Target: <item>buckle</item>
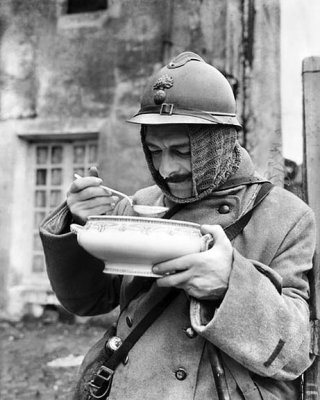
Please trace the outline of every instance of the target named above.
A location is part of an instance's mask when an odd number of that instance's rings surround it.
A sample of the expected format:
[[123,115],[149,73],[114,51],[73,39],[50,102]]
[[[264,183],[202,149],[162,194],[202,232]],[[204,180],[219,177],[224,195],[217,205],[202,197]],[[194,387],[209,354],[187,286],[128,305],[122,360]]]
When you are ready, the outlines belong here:
[[[102,365],[99,369],[95,376],[88,384],[90,395],[95,399],[101,399],[105,397],[109,390],[111,385],[111,379],[114,373],[115,372],[111,369]],[[102,381],[100,385],[96,382],[99,377]],[[103,392],[99,394],[98,392],[102,390]]]
[[167,114],[172,115],[174,106],[174,104],[170,103],[171,104],[167,103],[162,103],[160,109],[160,114]]

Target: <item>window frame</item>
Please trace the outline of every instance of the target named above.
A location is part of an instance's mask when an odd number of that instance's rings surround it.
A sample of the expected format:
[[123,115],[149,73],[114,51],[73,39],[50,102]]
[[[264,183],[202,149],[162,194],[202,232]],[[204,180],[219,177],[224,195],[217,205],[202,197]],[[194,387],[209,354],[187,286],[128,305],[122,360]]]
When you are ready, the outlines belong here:
[[[33,237],[31,269],[31,273],[36,274],[45,272],[45,268],[43,251],[39,241],[38,231],[39,227],[36,223],[37,218],[36,213],[42,213],[45,217],[65,200],[65,195],[74,177],[74,173],[85,175],[88,168],[92,165],[98,166],[98,156],[97,158],[98,143],[97,139],[78,138],[73,140],[62,139],[33,141],[29,145],[31,149],[31,158],[30,162],[32,173],[32,177],[30,177],[30,186],[33,192],[32,197],[32,203],[31,208],[33,216],[33,228],[32,233]],[[52,150],[59,147],[63,148],[61,160],[55,163],[52,159]],[[61,182],[57,184],[52,183],[52,171],[58,168],[61,172]],[[84,147],[85,151],[83,160],[75,160],[75,147]],[[38,163],[38,148],[47,149],[47,155],[44,163]],[[37,173],[40,169],[46,171],[46,178],[44,183],[38,185],[37,178]],[[55,191],[60,192],[60,197],[57,202],[52,203],[52,197],[49,195]],[[44,192],[44,204],[37,204],[37,193]],[[90,146],[96,147],[94,160],[90,158]],[[42,259],[42,264],[39,269],[35,268],[36,264],[35,258]]]
[[[25,243],[26,248],[21,251],[21,255],[15,255],[15,262],[21,266],[16,269],[23,272],[23,278],[20,282],[36,288],[48,284],[48,279],[45,270],[41,272],[33,272],[33,265],[35,224],[35,211],[34,202],[36,167],[36,146],[45,143],[50,145],[63,143],[69,145],[68,169],[71,171],[73,167],[71,147],[74,143],[82,142],[91,143],[95,142],[97,146],[97,162],[93,165],[97,165],[99,158],[99,140],[101,128],[106,121],[105,119],[95,118],[90,119],[80,119],[67,122],[59,121],[53,121],[39,120],[26,122],[17,127],[16,133],[24,146],[25,158],[24,163],[26,171],[24,173],[26,182],[24,186],[25,200],[19,199],[14,206],[20,208],[19,214],[24,215]],[[68,188],[71,181],[71,176],[70,181],[64,183],[64,191]],[[12,249],[19,248],[16,243]],[[23,164],[20,163],[20,171]]]

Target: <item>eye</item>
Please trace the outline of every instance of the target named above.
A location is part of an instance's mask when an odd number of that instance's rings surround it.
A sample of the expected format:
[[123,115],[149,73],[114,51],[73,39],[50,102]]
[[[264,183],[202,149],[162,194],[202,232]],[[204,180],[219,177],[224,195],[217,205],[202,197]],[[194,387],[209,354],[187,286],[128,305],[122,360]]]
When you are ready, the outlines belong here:
[[189,149],[176,149],[175,148],[174,153],[177,155],[181,157],[189,157],[190,155],[191,154]]
[[150,152],[152,156],[160,155],[162,151],[160,150],[151,150],[149,149]]

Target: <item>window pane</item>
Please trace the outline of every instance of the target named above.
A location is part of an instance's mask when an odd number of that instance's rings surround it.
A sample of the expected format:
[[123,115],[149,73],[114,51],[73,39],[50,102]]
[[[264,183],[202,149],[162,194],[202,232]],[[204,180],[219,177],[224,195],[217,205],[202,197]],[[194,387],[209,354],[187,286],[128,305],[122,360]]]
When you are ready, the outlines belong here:
[[79,163],[84,164],[85,160],[85,145],[81,146],[77,145],[79,146],[74,146],[73,153],[73,162],[75,163]]
[[45,207],[46,205],[46,191],[42,190],[36,190],[35,195],[35,206],[38,207]]
[[62,183],[62,169],[58,168],[54,168],[56,169],[52,169],[51,174],[51,184],[54,185],[61,185]]
[[62,146],[53,146],[51,152],[51,163],[56,164],[61,163],[63,159],[63,150]]
[[61,201],[62,197],[61,194],[61,190],[51,190],[50,193],[50,207],[55,207],[59,205]]
[[33,168],[34,180],[32,180],[33,187],[30,187],[34,194],[34,206],[30,218],[33,226],[29,233],[32,237],[32,246],[29,250],[32,255],[30,260],[33,273],[43,273],[45,270],[45,263],[41,240],[38,231],[40,223],[45,219],[49,212],[60,204],[65,198],[65,190],[64,183],[67,177],[69,180],[74,179],[72,173],[76,173],[82,176],[88,175],[88,167],[97,164],[97,142],[92,140],[86,140],[50,142],[39,142],[32,145],[34,165],[28,166]]
[[43,255],[37,254],[33,256],[33,263],[32,268],[33,272],[43,272],[44,270],[44,259]]
[[45,218],[46,214],[45,212],[35,212],[34,219],[34,227],[37,228],[38,228],[43,219]]
[[89,145],[89,155],[88,159],[89,163],[95,163],[97,160],[97,145]]
[[46,169],[37,169],[36,172],[36,185],[46,185],[47,171]]
[[45,164],[47,162],[48,156],[48,148],[44,146],[38,146],[36,150],[36,156],[37,164]]

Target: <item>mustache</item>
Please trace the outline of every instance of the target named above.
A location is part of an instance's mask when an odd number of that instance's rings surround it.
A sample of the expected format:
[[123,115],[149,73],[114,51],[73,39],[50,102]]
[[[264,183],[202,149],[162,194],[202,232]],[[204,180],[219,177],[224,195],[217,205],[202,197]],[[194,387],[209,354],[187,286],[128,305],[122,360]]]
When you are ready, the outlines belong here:
[[169,177],[164,179],[166,183],[179,183],[184,181],[188,179],[191,179],[192,175],[190,174],[177,174],[175,175],[169,176]]

